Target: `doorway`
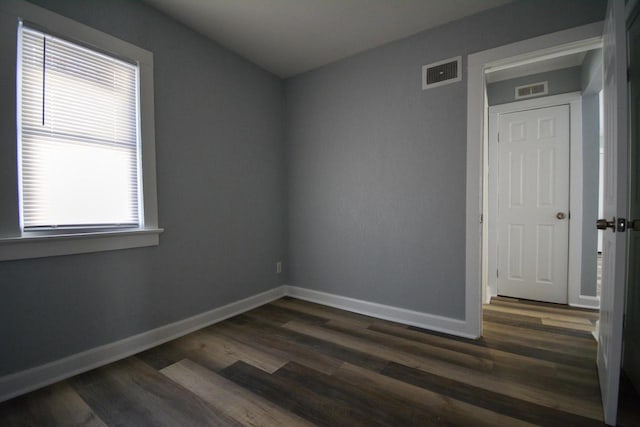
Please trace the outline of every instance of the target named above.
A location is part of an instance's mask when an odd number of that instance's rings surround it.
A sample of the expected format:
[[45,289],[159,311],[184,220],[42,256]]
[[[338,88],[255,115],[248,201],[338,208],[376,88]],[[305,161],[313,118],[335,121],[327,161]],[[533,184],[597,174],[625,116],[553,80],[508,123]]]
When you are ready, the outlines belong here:
[[486,108],[485,70],[490,67],[513,63],[516,55],[523,62],[542,55],[554,53],[572,46],[582,46],[590,41],[600,41],[603,51],[603,77],[605,130],[605,190],[604,219],[598,220],[598,226],[607,227],[603,244],[603,264],[600,312],[600,327],[598,333],[598,353],[597,362],[605,422],[615,425],[618,386],[621,356],[623,297],[627,256],[626,233],[618,232],[624,229],[625,223],[621,218],[628,216],[627,203],[628,153],[627,138],[627,41],[625,23],[634,1],[609,0],[604,27],[600,24],[586,25],[469,55],[468,60],[467,172],[466,265],[467,304],[466,309],[468,328],[482,336],[482,292],[484,288],[477,285],[482,281],[483,261],[482,255],[485,201],[483,197],[483,189],[487,187],[482,173],[486,165],[483,149],[486,145],[487,135],[483,113]]
[[[576,307],[597,309],[599,304],[597,292],[597,232],[593,226],[598,214],[599,182],[599,93],[602,87],[602,55],[599,41],[534,59],[530,58],[524,63],[504,64],[494,70],[489,67],[485,72],[487,106],[484,160],[483,223],[483,270],[484,304],[497,295],[539,301],[566,304]],[[518,95],[528,89],[534,90],[544,87],[535,94],[528,93],[520,99]]]
[[488,152],[488,128],[486,124],[488,113],[486,71],[490,68],[495,72],[501,67],[505,69],[512,68],[517,64],[524,65],[545,58],[551,59],[555,56],[561,56],[572,50],[581,51],[602,47],[602,23],[595,23],[586,25],[471,54],[467,58],[467,103],[468,107],[467,122],[467,142],[465,247],[466,245],[465,268],[465,319],[464,330],[469,336],[482,337],[483,304],[491,298],[486,285],[487,257],[481,256],[487,251],[487,231],[488,223],[485,208],[487,204],[487,192],[482,191],[487,187],[488,176],[482,172],[487,170]]

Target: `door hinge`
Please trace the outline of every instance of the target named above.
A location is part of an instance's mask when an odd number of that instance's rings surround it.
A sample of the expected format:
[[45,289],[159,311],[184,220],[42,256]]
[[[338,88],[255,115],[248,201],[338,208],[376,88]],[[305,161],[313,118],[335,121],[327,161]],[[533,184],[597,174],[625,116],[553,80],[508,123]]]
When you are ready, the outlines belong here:
[[500,134],[498,131],[497,138],[497,142],[500,143]]
[[627,82],[630,82],[631,80],[631,68],[629,68],[631,67],[627,68]]
[[480,224],[484,223],[483,222],[483,214],[480,214]]
[[496,273],[496,277],[499,277],[499,271],[497,268]]

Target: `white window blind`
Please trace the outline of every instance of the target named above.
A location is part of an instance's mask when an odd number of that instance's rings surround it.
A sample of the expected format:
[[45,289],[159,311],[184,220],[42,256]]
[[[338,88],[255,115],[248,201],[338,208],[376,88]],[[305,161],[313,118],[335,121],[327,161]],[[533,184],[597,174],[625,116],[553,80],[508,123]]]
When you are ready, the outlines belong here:
[[58,227],[75,228],[142,226],[138,110],[138,71],[137,66],[109,56],[23,26],[21,30],[19,131],[21,206],[21,219],[24,230],[44,229]]

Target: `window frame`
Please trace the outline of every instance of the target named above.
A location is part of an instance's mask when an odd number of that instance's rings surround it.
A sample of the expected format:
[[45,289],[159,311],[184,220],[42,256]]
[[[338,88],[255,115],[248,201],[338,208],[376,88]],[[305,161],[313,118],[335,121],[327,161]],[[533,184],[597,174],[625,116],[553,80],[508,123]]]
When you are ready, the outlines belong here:
[[[159,245],[159,235],[163,230],[158,225],[155,155],[154,95],[153,86],[153,53],[105,33],[22,0],[0,3],[0,90],[3,94],[0,105],[0,261],[93,252]],[[17,102],[18,76],[18,34],[21,21],[28,26],[88,47],[139,64],[139,117],[142,209],[141,227],[74,232],[68,229],[62,229],[57,233],[40,233],[36,231],[23,231],[20,224],[18,129],[19,106]]]

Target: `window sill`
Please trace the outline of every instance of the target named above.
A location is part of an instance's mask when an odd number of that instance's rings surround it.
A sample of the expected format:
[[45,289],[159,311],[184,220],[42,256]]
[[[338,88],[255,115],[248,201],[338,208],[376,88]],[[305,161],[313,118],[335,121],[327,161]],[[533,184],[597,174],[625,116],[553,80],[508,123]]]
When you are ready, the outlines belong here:
[[164,230],[159,228],[143,229],[93,232],[69,234],[26,236],[0,238],[0,261],[35,258],[96,252],[152,246],[157,246],[159,242],[159,236]]

